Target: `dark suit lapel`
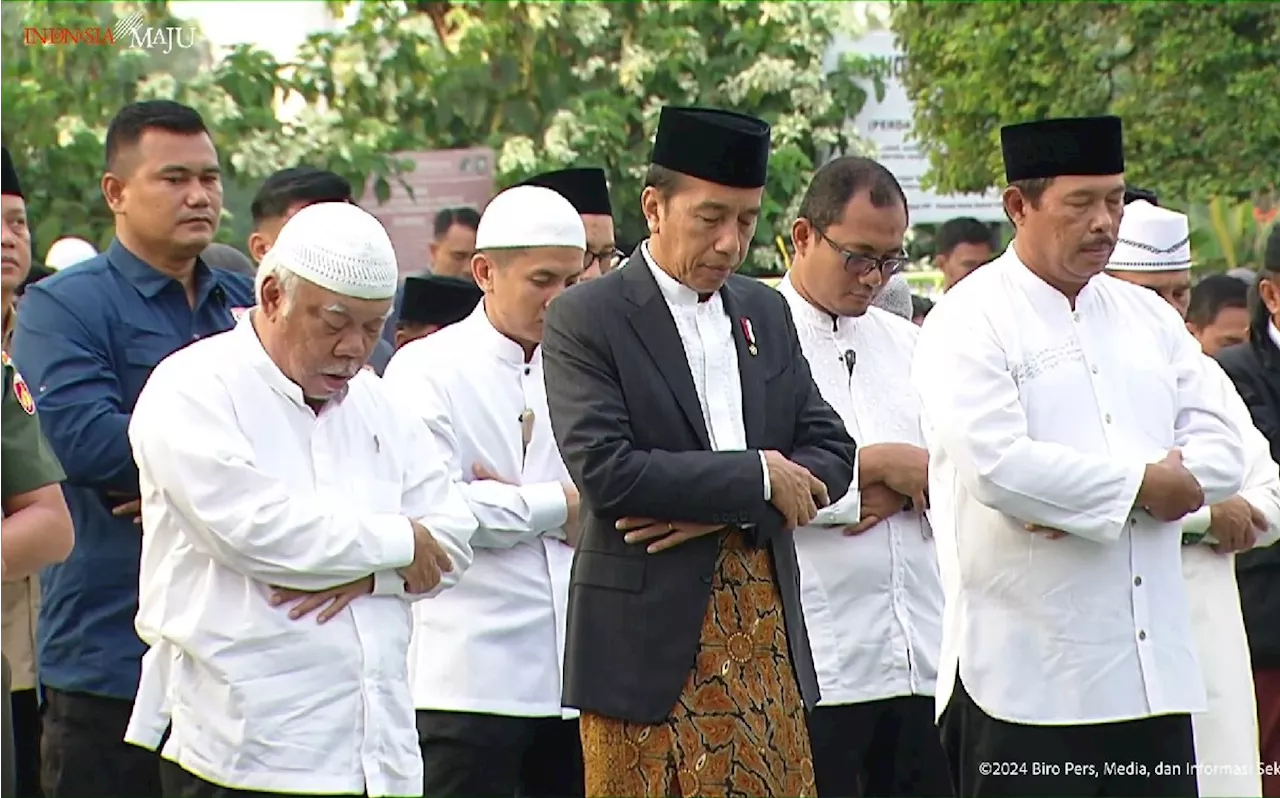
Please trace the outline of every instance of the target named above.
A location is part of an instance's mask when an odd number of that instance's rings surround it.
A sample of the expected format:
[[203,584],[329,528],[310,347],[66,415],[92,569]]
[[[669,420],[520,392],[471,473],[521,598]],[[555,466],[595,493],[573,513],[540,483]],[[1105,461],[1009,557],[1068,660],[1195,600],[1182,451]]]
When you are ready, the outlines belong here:
[[701,407],[680,336],[671,313],[638,246],[631,258],[621,267],[625,293],[636,306],[629,315],[630,323],[662,375],[664,381],[675,397],[686,419],[704,448],[711,449],[709,436],[703,419]]
[[738,367],[742,392],[742,406],[745,436],[748,448],[756,448],[764,432],[765,424],[764,369],[758,347],[760,333],[758,328],[759,320],[752,318],[746,301],[734,290],[732,279],[721,291],[725,309],[731,320],[733,335],[738,357]]

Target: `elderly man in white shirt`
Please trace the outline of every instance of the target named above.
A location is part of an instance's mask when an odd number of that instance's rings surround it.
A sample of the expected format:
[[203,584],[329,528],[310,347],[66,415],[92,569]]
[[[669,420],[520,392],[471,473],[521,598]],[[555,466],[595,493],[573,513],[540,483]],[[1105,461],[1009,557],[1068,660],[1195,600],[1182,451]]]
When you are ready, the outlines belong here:
[[945,796],[953,790],[934,719],[934,698],[941,634],[943,595],[929,524],[925,518],[928,464],[910,372],[918,326],[874,304],[906,261],[903,246],[909,218],[904,192],[892,173],[871,159],[844,156],[827,163],[812,177],[791,232],[796,252],[791,270],[778,287],[790,306],[801,347],[819,391],[841,418],[849,435],[863,444],[858,453],[857,483],[843,499],[820,512],[814,524],[796,531],[803,608],[822,697],[808,719],[818,796]]
[[[1175,312],[1151,292],[1101,274],[1115,245],[1125,194],[1121,121],[1115,117],[1049,120],[1005,127],[1001,134],[1008,182],[1003,201],[1017,233],[1006,253],[953,288],[922,327],[913,368],[930,455],[932,515],[946,599],[938,693],[943,739],[960,795],[1187,796],[1196,793],[1191,713],[1205,710],[1205,690],[1196,656],[1181,560],[1181,519],[1206,503],[1222,502],[1240,491],[1245,468],[1240,432],[1205,380],[1201,352]],[[1057,540],[1035,529],[1052,528],[1069,534]]]
[[386,385],[417,410],[448,463],[451,477],[478,519],[474,560],[464,581],[446,596],[415,606],[415,629],[410,667],[425,774],[423,793],[430,796],[544,796],[566,798],[584,793],[582,756],[575,713],[562,711],[561,684],[569,578],[578,526],[579,498],[556,446],[548,414],[540,345],[544,314],[549,302],[578,280],[586,264],[585,227],[578,213],[565,197],[546,187],[518,186],[502,192],[487,205],[478,227],[472,271],[485,297],[468,318],[433,335],[405,345],[391,361],[385,375]]
[[137,630],[149,649],[127,739],[154,749],[169,724],[162,775],[165,795],[206,797],[257,794],[421,796],[422,774],[406,662],[412,626],[410,601],[454,584],[471,559],[469,540],[477,524],[424,426],[387,394],[377,378],[362,369],[391,307],[398,278],[394,252],[384,228],[365,211],[346,203],[322,203],[303,209],[288,221],[258,274],[258,305],[229,332],[193,344],[158,365],[138,401],[129,432],[140,474],[144,535]]
[[[1235,552],[1274,544],[1280,535],[1280,467],[1271,459],[1269,443],[1255,427],[1246,406],[1220,365],[1207,355],[1202,358],[1206,382],[1241,432],[1247,458],[1246,482],[1240,493],[1216,505],[1207,505],[1183,519],[1183,570],[1189,593],[1192,625],[1207,692],[1207,711],[1193,716],[1200,798],[1255,798],[1262,795],[1257,715],[1250,656],[1235,574]],[[1116,247],[1106,270],[1113,276],[1156,292],[1185,318],[1190,298],[1182,289],[1191,285],[1191,257],[1188,216],[1139,199],[1126,205]]]

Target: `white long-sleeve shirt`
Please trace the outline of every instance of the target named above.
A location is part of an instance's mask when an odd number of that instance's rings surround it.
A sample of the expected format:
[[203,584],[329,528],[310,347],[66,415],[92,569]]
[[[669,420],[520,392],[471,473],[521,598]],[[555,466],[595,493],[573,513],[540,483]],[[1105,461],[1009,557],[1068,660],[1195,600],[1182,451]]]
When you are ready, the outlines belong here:
[[[526,717],[577,716],[561,707],[562,669],[569,580],[573,549],[563,541],[568,507],[562,485],[572,483],[554,442],[547,407],[540,349],[526,362],[522,346],[500,334],[490,322],[482,302],[467,319],[400,349],[389,364],[383,377],[385,385],[426,422],[437,449],[445,454],[450,477],[478,519],[474,562],[457,588],[433,601],[417,604],[410,667],[415,706],[420,709],[477,712]],[[476,464],[510,483],[474,479]]]
[[[886,519],[857,537],[845,537],[839,529],[817,525],[797,529],[795,539],[801,574],[802,601],[824,707],[912,695],[934,696],[941,638],[943,595],[929,522],[922,516],[904,511]],[[836,319],[802,299],[787,277],[778,287],[791,308],[801,346],[820,394],[840,416],[849,434],[863,447],[889,442],[924,446],[919,424],[919,404],[909,377],[918,328],[909,321],[872,306],[863,317]],[[860,513],[856,481],[849,494],[825,510],[819,522],[857,524]],[[846,505],[849,514],[836,518],[836,511]]]
[[[1217,554],[1207,544],[1183,546],[1183,573],[1186,580],[1191,611],[1191,622],[1207,693],[1207,711],[1192,716],[1197,760],[1202,769],[1197,772],[1199,794],[1205,798],[1251,798],[1261,795],[1257,714],[1248,641],[1242,615],[1233,554]],[[1255,546],[1273,545],[1280,536],[1280,467],[1271,459],[1269,443],[1254,426],[1249,411],[1227,375],[1213,358],[1203,357],[1206,385],[1233,419],[1242,436],[1248,469],[1239,495],[1264,515],[1268,528],[1259,534]],[[1183,520],[1183,531],[1202,532],[1209,528],[1211,511],[1208,505]]]
[[[646,241],[641,244],[640,252],[656,282],[675,323],[694,384],[709,440],[714,451],[743,451],[747,444],[742,405],[742,387],[732,322],[719,291],[703,301],[695,291],[679,282],[665,271],[653,260]],[[765,453],[760,452],[763,492],[766,500],[771,499],[771,486]]]
[[[133,412],[129,434],[140,473],[143,527],[138,634],[150,646],[127,740],[155,748],[167,721],[173,725],[162,755],[203,779],[241,790],[317,794],[417,795],[422,789],[422,765],[406,666],[412,614],[398,570],[415,556],[410,517],[427,527],[454,562],[437,591],[456,583],[471,560],[469,540],[477,525],[422,424],[385,394],[377,378],[363,372],[317,414],[268,356],[246,314],[234,329],[179,350],[155,369]],[[328,623],[318,624],[314,616],[295,621],[268,603],[272,586],[319,591],[373,574],[376,594],[359,598]]]
[[[1233,496],[1243,483],[1244,461],[1240,433],[1204,384],[1201,352],[1175,311],[1150,292],[1101,274],[1087,283],[1074,304],[1023,266],[1011,246],[1003,256],[966,278],[937,305],[920,331],[913,371],[929,448],[932,518],[946,600],[937,706],[942,711],[958,674],[975,702],[993,718],[1024,724],[1087,724],[1203,710],[1206,700],[1189,625],[1188,601],[1181,568],[1181,524],[1161,523],[1133,506],[1147,466],[1177,447],[1211,503]],[[1060,541],[1025,531],[1028,522],[1071,533]]]

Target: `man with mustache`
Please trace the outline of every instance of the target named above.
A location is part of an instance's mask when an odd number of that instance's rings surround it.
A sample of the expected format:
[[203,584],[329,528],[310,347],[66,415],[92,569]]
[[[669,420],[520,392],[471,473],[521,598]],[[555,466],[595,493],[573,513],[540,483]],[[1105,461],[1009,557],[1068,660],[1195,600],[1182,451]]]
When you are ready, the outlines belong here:
[[[1203,378],[1202,354],[1180,319],[1155,293],[1103,275],[1117,238],[1125,189],[1121,120],[1115,116],[1050,120],[1007,126],[1001,132],[1007,182],[1003,204],[1017,231],[1007,252],[954,286],[921,329],[912,370],[930,456],[931,511],[946,602],[937,706],[953,778],[960,796],[1187,796],[1197,792],[1190,713],[1205,710],[1205,687],[1196,657],[1181,561],[1181,520],[1204,504],[1222,502],[1239,492],[1246,467],[1240,433]],[[1032,531],[1039,526],[1066,532],[1059,540]]]
[[455,584],[471,560],[469,540],[477,525],[421,423],[388,394],[378,378],[362,370],[390,310],[399,276],[390,237],[374,217],[350,203],[322,203],[302,209],[288,221],[262,263],[257,280],[258,305],[225,334],[195,344],[158,366],[139,399],[128,430],[140,475],[145,530],[137,630],[150,645],[127,739],[153,749],[170,727],[162,752],[164,796],[195,798],[250,794],[420,796],[422,776],[406,663],[413,620],[409,602]]
[[571,798],[584,790],[577,715],[562,711],[561,669],[570,568],[579,528],[579,497],[555,445],[547,409],[541,342],[546,308],[579,279],[588,261],[585,229],[577,208],[549,188],[521,184],[499,194],[487,205],[478,227],[472,271],[485,298],[465,320],[400,349],[388,368],[384,383],[419,412],[479,523],[474,562],[460,586],[431,604],[417,607],[411,671],[425,773],[424,796]]
[[115,239],[106,252],[27,288],[13,341],[12,359],[30,383],[47,437],[67,475],[64,491],[75,525],[78,544],[66,561],[41,573],[42,603],[38,625],[38,666],[46,704],[43,719],[43,787],[49,796],[159,796],[158,759],[151,753],[122,742],[137,687],[144,646],[135,631],[140,550],[138,474],[126,435],[134,403],[153,368],[175,350],[230,328],[236,311],[253,305],[252,285],[247,277],[207,267],[198,257],[217,232],[222,206],[222,186],[217,151],[198,112],[171,101],[147,101],[124,106],[108,126],[102,192],[115,217]]
[[542,341],[548,405],[559,450],[583,498],[584,532],[575,555],[569,599],[564,703],[581,711],[587,796],[812,796],[814,783],[804,711],[819,695],[800,603],[793,528],[809,523],[822,505],[846,492],[853,475],[855,445],[814,385],[783,296],[760,281],[733,274],[746,257],[762,205],[771,129],[761,120],[726,110],[666,107],[662,110],[641,203],[651,236],[623,268],[566,292],[550,305]]
[[[344,178],[333,172],[305,166],[299,166],[279,170],[268,177],[260,187],[251,204],[250,210],[253,222],[253,229],[248,239],[248,250],[255,263],[260,263],[273,244],[286,221],[303,208],[322,202],[343,202],[354,203],[350,183]],[[369,359],[369,367],[380,376],[394,351],[393,341],[380,339]]]

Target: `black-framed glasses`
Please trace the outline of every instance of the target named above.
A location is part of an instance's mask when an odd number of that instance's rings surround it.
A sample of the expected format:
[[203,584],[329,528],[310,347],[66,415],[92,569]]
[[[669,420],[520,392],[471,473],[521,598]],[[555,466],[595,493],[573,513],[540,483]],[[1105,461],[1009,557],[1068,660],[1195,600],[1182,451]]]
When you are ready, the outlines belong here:
[[815,227],[813,231],[838,254],[843,257],[845,270],[858,277],[864,276],[874,270],[878,270],[885,279],[906,268],[910,260],[904,255],[893,255],[878,257],[845,249],[827,236],[824,232]]
[[602,272],[608,271],[616,267],[623,257],[623,252],[616,247],[612,247],[600,252],[594,252],[587,250],[584,255],[584,269],[590,269],[594,264],[599,263]]

